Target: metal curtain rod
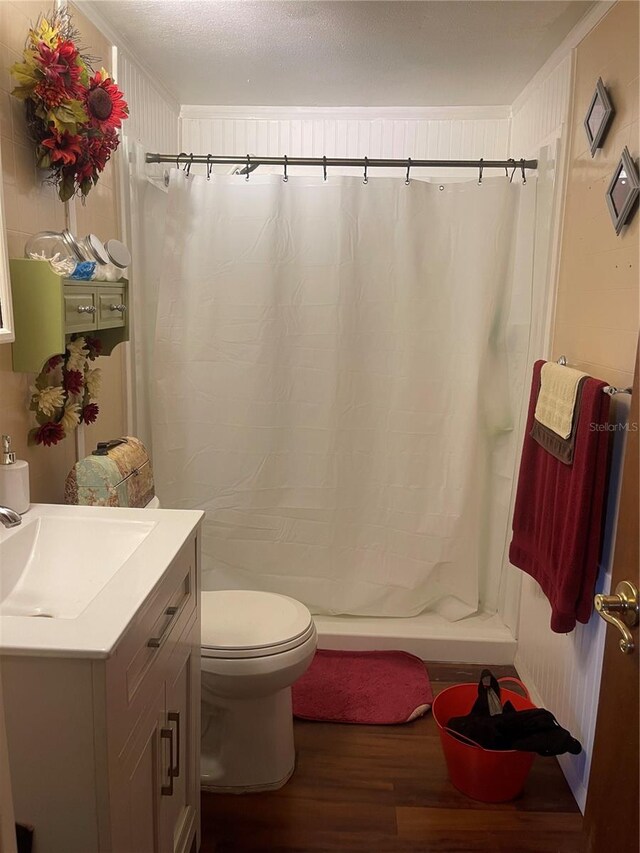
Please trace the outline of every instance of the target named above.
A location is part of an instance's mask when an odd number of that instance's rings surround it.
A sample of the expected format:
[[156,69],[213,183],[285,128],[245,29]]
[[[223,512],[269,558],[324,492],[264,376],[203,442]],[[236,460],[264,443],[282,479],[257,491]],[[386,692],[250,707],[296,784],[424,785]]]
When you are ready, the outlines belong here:
[[506,169],[536,169],[538,165],[537,159],[477,160],[437,160],[366,158],[330,158],[288,157],[236,156],[198,155],[183,152],[176,154],[146,153],[146,163],[174,163],[178,168],[181,162],[185,167],[193,164],[216,165],[241,165],[245,166],[264,165],[333,167],[340,166],[365,167],[418,168],[462,168],[485,169],[495,168]]
[[[618,394],[632,394],[632,387],[623,388],[619,388],[615,386],[607,385],[601,390],[605,393],[611,396]],[[562,366],[567,366],[568,364],[566,357],[563,355],[558,358],[557,363]]]

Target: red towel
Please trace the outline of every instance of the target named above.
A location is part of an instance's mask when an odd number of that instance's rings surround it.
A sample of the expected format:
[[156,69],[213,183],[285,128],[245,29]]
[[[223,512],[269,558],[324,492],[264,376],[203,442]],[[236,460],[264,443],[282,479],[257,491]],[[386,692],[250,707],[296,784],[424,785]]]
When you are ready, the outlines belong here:
[[513,536],[509,553],[511,563],[531,575],[540,585],[552,606],[551,629],[559,634],[574,630],[577,621],[587,623],[592,612],[594,588],[599,566],[607,475],[609,442],[608,419],[610,397],[602,391],[606,383],[590,378],[585,380],[579,410],[573,464],[563,464],[540,446],[530,435],[540,386],[540,374],[543,360],[534,365],[528,416],[520,468],[513,522]]

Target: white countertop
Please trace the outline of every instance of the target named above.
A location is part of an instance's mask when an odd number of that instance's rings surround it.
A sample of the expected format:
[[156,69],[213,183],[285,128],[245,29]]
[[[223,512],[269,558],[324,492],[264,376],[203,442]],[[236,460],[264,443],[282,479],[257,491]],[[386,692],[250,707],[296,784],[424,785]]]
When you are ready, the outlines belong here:
[[[64,518],[80,524],[95,519],[144,522],[153,525],[145,537],[76,618],[39,618],[32,616],[0,615],[0,655],[19,655],[94,658],[107,658],[139,608],[158,583],[186,540],[197,530],[204,515],[200,510],[139,509],[36,504],[24,515],[22,525],[9,529],[0,526],[0,593],[2,588],[2,573],[10,569],[2,564],[2,545],[21,531],[28,522],[45,517]],[[72,584],[74,574],[80,575],[91,560],[90,552],[81,560],[69,560],[65,568]]]

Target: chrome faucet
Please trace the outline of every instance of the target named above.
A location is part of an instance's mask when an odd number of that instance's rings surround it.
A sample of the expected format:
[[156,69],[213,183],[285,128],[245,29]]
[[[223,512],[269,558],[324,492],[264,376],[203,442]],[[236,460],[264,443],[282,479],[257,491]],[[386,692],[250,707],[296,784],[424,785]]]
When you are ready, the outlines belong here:
[[20,525],[22,521],[20,514],[8,507],[0,505],[0,522],[7,528],[11,528]]

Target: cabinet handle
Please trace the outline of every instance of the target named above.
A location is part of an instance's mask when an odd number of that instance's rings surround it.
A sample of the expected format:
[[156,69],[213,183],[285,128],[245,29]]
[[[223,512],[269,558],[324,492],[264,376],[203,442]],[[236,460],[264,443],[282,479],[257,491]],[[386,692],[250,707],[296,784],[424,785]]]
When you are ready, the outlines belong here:
[[173,796],[174,791],[173,784],[174,773],[173,766],[173,728],[161,728],[160,733],[160,737],[169,741],[170,762],[168,770],[169,785],[161,785],[161,795],[166,796]]
[[174,767],[170,770],[172,777],[179,777],[180,773],[180,712],[168,712],[168,721],[176,723],[176,762]]
[[110,304],[110,307],[109,305],[111,311],[118,311],[122,313],[126,312],[127,306],[124,304]]
[[92,305],[87,306],[81,305],[77,307],[77,312],[81,314],[84,313],[92,314],[96,313],[96,307]]
[[178,606],[168,606],[165,611],[165,615],[172,617],[166,622],[166,623],[162,631],[158,637],[153,637],[149,639],[147,645],[152,648],[156,648],[160,647],[175,618],[176,615],[180,609]]

